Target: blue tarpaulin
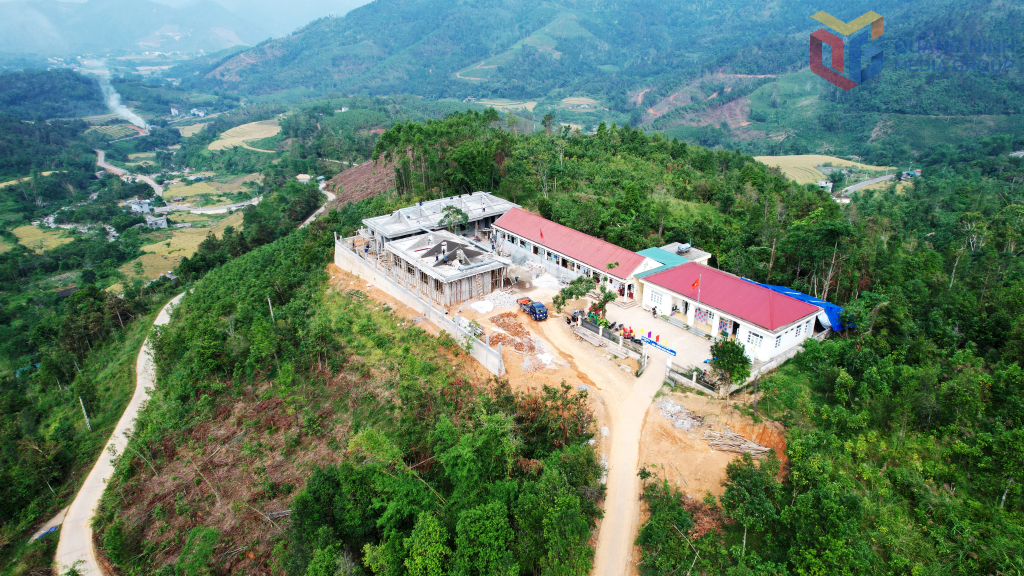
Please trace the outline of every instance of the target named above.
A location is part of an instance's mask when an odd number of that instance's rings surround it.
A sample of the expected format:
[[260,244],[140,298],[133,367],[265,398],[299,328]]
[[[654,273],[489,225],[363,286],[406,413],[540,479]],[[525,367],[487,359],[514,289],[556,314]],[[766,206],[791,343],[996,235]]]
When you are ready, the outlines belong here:
[[845,329],[841,321],[840,316],[843,308],[839,306],[792,289],[787,287],[759,283],[745,278],[743,279],[747,281],[796,299],[819,307],[823,309],[825,318],[821,318],[819,314],[819,321],[836,331],[840,331]]

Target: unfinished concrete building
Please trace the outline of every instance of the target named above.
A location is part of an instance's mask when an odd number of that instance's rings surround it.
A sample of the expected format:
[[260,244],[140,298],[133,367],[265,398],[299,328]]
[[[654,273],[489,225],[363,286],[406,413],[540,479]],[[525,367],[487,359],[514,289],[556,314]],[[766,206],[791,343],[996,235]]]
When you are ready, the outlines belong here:
[[488,229],[492,223],[508,211],[519,206],[485,192],[474,193],[423,202],[410,207],[397,210],[391,214],[362,220],[366,229],[360,231],[360,235],[370,243],[370,252],[381,252],[387,243],[403,238],[445,228],[440,223],[445,216],[445,207],[452,206],[464,212],[468,218],[468,222],[457,231],[461,235],[480,236],[482,230]]
[[479,297],[500,288],[505,279],[507,269],[511,261],[496,254],[488,248],[462,237],[443,231],[436,231],[389,242],[384,247],[383,260],[389,276],[405,288],[425,301],[446,307]]

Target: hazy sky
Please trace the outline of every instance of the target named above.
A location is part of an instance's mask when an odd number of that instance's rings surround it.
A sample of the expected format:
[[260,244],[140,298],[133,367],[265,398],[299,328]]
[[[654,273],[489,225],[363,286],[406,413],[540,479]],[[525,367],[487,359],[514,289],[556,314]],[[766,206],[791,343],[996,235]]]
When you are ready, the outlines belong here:
[[[370,0],[212,0],[267,30],[276,36],[282,36],[320,17],[331,15],[343,15],[352,9],[370,2]],[[177,7],[193,4],[197,0],[153,0],[153,1]],[[73,2],[83,2],[87,0],[62,0]],[[26,0],[0,0],[1,2]]]
[[[320,17],[331,15],[342,15],[354,8],[369,3],[370,0],[214,0],[228,9],[257,23],[276,36],[282,36]],[[174,6],[190,5],[195,0],[152,0]]]

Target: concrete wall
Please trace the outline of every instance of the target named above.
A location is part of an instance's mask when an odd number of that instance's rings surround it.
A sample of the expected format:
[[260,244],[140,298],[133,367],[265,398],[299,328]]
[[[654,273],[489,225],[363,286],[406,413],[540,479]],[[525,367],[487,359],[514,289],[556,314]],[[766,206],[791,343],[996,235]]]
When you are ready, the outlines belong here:
[[335,265],[359,277],[367,280],[404,304],[419,312],[428,320],[457,339],[461,344],[467,337],[472,345],[471,356],[494,374],[500,376],[505,374],[501,346],[496,350],[488,346],[486,342],[481,341],[457,325],[455,320],[449,318],[443,312],[436,309],[385,275],[384,271],[376,269],[375,260],[367,260],[350,249],[351,239],[343,239],[336,236],[335,253]]

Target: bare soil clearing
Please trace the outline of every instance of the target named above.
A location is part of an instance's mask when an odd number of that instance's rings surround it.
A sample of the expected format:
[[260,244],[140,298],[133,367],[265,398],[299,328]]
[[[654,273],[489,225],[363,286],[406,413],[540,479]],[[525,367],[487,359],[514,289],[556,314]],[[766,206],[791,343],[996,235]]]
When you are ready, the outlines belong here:
[[393,189],[395,185],[395,162],[390,163],[368,161],[340,173],[330,180],[327,187],[337,195],[336,199],[328,208],[339,208],[346,204],[374,196],[382,192]]

